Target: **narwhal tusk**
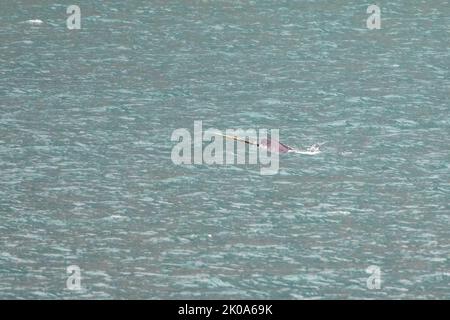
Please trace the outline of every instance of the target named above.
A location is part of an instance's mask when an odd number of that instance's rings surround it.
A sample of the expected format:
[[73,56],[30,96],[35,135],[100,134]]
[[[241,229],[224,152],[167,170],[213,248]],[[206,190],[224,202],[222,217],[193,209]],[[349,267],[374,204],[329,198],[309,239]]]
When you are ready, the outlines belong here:
[[258,147],[264,147],[271,151],[271,152],[286,153],[292,150],[294,150],[293,148],[282,143],[274,139],[262,139],[260,143],[240,138],[236,136],[232,136],[219,133],[216,133],[230,140],[239,141],[243,142],[247,144],[255,145]]

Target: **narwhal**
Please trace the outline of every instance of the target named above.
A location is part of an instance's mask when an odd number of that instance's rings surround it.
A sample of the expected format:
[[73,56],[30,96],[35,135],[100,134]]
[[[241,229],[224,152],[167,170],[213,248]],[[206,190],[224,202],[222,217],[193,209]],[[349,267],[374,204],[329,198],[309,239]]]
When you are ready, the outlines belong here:
[[231,140],[239,141],[259,147],[267,148],[270,152],[285,153],[289,153],[289,152],[309,155],[313,155],[319,153],[320,144],[315,144],[310,147],[305,151],[296,149],[283,143],[282,143],[275,139],[261,139],[260,143],[244,139],[236,136],[224,135],[226,134],[217,133],[224,137]]

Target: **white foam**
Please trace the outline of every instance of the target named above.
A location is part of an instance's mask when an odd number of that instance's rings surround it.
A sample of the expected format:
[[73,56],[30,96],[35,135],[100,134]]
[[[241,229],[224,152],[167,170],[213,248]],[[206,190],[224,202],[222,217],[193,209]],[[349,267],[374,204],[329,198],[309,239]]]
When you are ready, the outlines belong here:
[[321,153],[320,146],[324,144],[325,142],[324,143],[314,144],[306,149],[307,150],[302,150],[294,149],[289,151],[290,153],[294,153],[308,155],[314,155],[319,154]]
[[289,153],[293,153],[307,155],[313,155],[320,154],[321,152],[320,150],[312,151],[303,150],[299,150],[293,149],[294,150],[290,150]]
[[27,23],[33,25],[39,25],[43,24],[43,21],[39,19],[33,19],[25,21]]

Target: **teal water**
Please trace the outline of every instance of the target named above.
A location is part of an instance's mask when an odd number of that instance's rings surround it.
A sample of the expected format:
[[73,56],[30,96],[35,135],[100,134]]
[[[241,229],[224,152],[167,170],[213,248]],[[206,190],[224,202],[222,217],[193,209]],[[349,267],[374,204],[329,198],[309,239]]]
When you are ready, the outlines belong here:
[[[450,299],[450,98],[450,6],[448,1],[380,1],[382,30],[367,30],[367,4],[360,1],[193,1],[87,1],[81,5],[81,30],[66,29],[66,9],[73,1],[0,1],[0,298],[79,299],[91,298],[176,299],[184,298],[307,299]],[[175,166],[171,160],[171,133],[178,128],[193,130],[194,120],[203,120],[203,128],[279,128],[282,142],[301,148],[326,141],[316,156],[281,155],[279,175],[261,176],[257,165]],[[70,291],[66,287],[68,265],[80,266],[82,291]],[[366,267],[376,265],[381,269],[381,289],[368,290]],[[44,21],[39,26],[28,23],[31,18]]]

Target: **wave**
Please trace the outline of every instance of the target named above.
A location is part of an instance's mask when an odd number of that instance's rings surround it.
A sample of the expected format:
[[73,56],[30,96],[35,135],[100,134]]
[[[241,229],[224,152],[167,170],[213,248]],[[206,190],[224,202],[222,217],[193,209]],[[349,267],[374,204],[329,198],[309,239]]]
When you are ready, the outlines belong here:
[[289,150],[289,153],[293,153],[307,155],[316,155],[321,153],[322,152],[320,149],[321,146],[327,142],[322,142],[324,143],[317,143],[312,145],[305,150],[295,149]]

